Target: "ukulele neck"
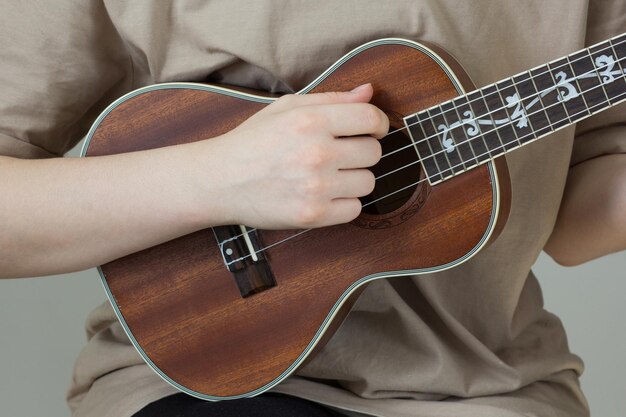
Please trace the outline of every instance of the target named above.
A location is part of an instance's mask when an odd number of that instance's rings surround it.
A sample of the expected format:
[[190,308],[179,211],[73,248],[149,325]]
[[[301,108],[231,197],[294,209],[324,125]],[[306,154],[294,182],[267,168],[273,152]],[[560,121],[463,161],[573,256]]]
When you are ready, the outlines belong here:
[[546,64],[524,72],[406,117],[404,120],[430,183],[434,185],[478,166],[510,151],[516,149],[618,104],[626,99],[626,33]]

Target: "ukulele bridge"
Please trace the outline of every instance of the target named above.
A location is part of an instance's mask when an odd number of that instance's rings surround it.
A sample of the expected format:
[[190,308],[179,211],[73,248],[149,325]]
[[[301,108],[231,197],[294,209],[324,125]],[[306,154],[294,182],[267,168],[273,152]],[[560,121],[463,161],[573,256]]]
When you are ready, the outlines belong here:
[[260,244],[259,237],[256,230],[250,230],[245,225],[212,227],[225,266],[232,274],[242,297],[246,297],[266,290],[276,286],[276,281]]

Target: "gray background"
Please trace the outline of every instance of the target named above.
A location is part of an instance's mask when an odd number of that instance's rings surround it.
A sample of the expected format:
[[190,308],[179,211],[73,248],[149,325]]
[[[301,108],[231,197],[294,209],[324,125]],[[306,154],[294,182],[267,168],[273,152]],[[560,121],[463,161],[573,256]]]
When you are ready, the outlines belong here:
[[[73,363],[86,340],[83,327],[87,313],[106,298],[97,271],[94,269],[67,275],[14,280],[0,280],[0,417],[60,417],[70,415],[63,397],[70,382]],[[533,268],[543,287],[546,308],[560,316],[568,333],[571,350],[581,356],[587,364],[582,381],[594,417],[619,417],[626,416],[626,322],[626,251],[573,268],[562,268],[543,253]],[[80,144],[69,154],[76,156]]]
[[[88,312],[105,298],[96,270],[51,277],[0,281],[0,415],[10,417],[59,417],[70,415],[63,400],[69,382],[74,359],[85,342],[83,323]],[[617,417],[626,415],[626,385],[623,380],[626,373],[626,308],[624,304],[626,289],[626,251],[574,268],[561,268],[543,253],[534,268],[543,286],[546,308],[560,316],[568,332],[571,349],[585,360],[587,369],[581,379],[591,405],[593,416]]]

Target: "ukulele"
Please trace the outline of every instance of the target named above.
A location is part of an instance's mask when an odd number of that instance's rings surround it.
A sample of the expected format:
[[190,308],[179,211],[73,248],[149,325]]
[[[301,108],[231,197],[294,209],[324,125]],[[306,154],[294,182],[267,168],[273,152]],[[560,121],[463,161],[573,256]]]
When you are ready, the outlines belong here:
[[[436,272],[462,264],[495,239],[507,219],[510,203],[510,183],[503,155],[626,100],[626,33],[612,39],[476,90],[460,66],[443,49],[403,39],[381,39],[363,45],[346,54],[298,94],[348,90],[370,81],[375,89],[372,103],[384,111],[390,119],[390,135],[382,141],[383,157],[372,169],[377,179],[374,191],[362,199],[361,215],[350,223],[309,230],[261,230],[242,225],[210,227],[124,257],[98,267],[106,293],[126,333],[144,360],[166,381],[185,393],[207,400],[233,399],[261,394],[289,376],[333,334],[366,284],[375,279]],[[106,108],[90,129],[81,156],[108,155],[205,140],[228,132],[277,98],[246,90],[194,83],[166,83],[141,88],[123,96]]]

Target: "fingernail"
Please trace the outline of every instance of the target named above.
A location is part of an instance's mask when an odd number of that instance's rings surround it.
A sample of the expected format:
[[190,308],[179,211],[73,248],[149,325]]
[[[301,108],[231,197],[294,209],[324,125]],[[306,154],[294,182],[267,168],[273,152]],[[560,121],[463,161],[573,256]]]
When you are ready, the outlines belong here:
[[350,91],[352,93],[356,93],[360,92],[365,89],[369,86],[371,86],[371,83],[367,83],[362,85],[361,85],[355,88]]

